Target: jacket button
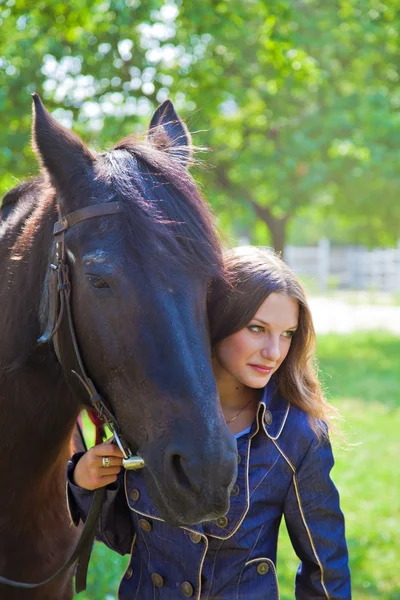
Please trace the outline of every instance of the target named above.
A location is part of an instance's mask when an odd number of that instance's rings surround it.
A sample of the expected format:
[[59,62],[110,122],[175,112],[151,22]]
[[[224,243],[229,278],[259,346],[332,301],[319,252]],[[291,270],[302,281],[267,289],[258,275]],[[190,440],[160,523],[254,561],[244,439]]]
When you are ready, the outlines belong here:
[[157,573],[153,573],[151,576],[153,582],[156,587],[161,587],[164,585],[164,581],[162,577],[162,576]]
[[270,411],[268,410],[266,410],[264,416],[264,420],[266,424],[267,425],[271,425],[272,421],[272,415]]
[[128,568],[125,573],[125,578],[127,579],[131,579],[133,574],[133,569],[132,567],[128,567]]
[[152,530],[152,526],[150,522],[144,519],[140,519],[139,522],[141,529],[147,532],[149,532]]
[[135,502],[139,499],[140,495],[139,489],[133,488],[130,494],[131,500]]
[[228,520],[227,517],[223,516],[224,517],[217,518],[215,522],[218,527],[222,528],[226,528],[228,524]]
[[195,532],[191,532],[189,536],[192,542],[196,544],[200,542],[202,538],[200,534]]
[[182,592],[184,596],[188,598],[192,597],[194,593],[194,589],[192,585],[188,582],[184,582],[182,585]]
[[232,489],[231,494],[231,496],[235,496],[234,497],[238,495],[239,493],[239,486],[236,484],[235,484]]
[[269,570],[269,564],[265,562],[263,562],[259,564],[257,568],[257,572],[261,575],[265,575]]
[[237,464],[240,464],[241,462],[241,457],[238,453],[237,458]]

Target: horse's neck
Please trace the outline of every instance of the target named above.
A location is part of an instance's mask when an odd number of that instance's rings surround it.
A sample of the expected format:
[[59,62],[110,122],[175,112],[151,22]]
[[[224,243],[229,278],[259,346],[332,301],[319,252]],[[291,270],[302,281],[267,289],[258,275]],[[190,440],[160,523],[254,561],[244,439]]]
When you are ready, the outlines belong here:
[[[65,482],[65,467],[68,456],[65,452],[54,460],[52,469],[46,477],[18,489],[12,484],[4,487],[4,496],[12,496],[12,502],[6,503],[0,501],[0,574],[21,581],[42,581],[55,572],[71,552],[76,543],[77,530],[71,524],[66,505]],[[47,600],[51,598],[72,599],[72,591],[66,594],[62,591],[72,588],[70,584],[71,574],[67,573],[56,580],[54,585],[38,591],[33,595],[27,594],[29,598]],[[12,600],[20,600],[21,592],[17,590],[10,595],[10,589],[0,586],[0,597]],[[26,457],[31,470],[35,468],[34,461]],[[24,478],[25,472],[20,472],[20,479]]]
[[31,360],[3,381],[3,388],[0,395],[2,417],[0,425],[0,437],[2,441],[3,457],[0,463],[0,480],[9,482],[13,481],[12,488],[16,490],[24,488],[33,489],[51,473],[55,462],[69,451],[69,442],[72,430],[79,411],[79,403],[66,385],[58,365],[43,352],[35,360],[33,356]]
[[[42,456],[35,450],[31,452],[21,450],[20,454],[14,459],[9,467],[8,477],[3,479],[4,474],[1,475],[1,479],[4,483],[4,489],[8,491],[0,500],[0,532],[8,531],[11,536],[22,534],[31,531],[40,530],[43,525],[43,518],[56,521],[62,513],[66,507],[65,497],[66,475],[66,468],[69,457],[69,443],[64,443],[63,447],[58,449],[57,453],[47,453],[48,462],[44,470]],[[50,511],[54,510],[54,514]]]
[[18,222],[18,210],[10,219],[9,228],[2,233],[7,244],[1,244],[0,255],[0,273],[4,286],[0,293],[0,328],[2,337],[0,349],[0,435],[2,450],[2,459],[0,463],[0,480],[8,482],[15,493],[25,490],[30,491],[45,481],[55,462],[65,454],[73,424],[79,409],[77,401],[67,387],[61,370],[49,345],[38,347],[36,341],[42,330],[39,315],[40,303],[52,240],[52,228],[55,218],[55,200],[49,197],[31,202],[31,211],[20,216],[24,223]]

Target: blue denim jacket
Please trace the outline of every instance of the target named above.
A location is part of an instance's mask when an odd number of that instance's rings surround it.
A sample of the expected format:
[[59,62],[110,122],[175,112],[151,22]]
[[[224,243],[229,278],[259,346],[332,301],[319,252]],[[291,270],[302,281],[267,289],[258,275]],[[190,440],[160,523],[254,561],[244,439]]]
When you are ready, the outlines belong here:
[[[296,553],[301,561],[296,577],[295,596],[297,600],[347,600],[351,599],[350,580],[343,514],[340,509],[338,493],[329,475],[334,462],[329,440],[318,441],[308,422],[307,415],[275,393],[270,400],[265,391],[250,433],[238,438],[238,476],[232,494],[229,512],[218,520],[188,527],[173,527],[164,523],[146,490],[142,471],[121,473],[118,484],[107,490],[97,536],[108,546],[121,554],[131,554],[129,564],[120,584],[118,594],[119,600],[177,600],[188,597],[198,600],[278,600],[279,596],[276,568],[278,530],[283,514]],[[75,455],[69,465],[68,484],[69,506],[72,520],[76,524],[87,515],[94,494],[74,485],[70,476],[80,455]]]

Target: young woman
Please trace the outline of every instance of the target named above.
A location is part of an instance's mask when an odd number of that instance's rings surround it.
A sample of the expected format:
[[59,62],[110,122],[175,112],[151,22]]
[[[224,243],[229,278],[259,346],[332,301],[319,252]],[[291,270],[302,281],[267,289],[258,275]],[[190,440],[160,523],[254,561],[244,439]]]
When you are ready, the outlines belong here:
[[142,471],[121,473],[121,453],[117,447],[108,443],[97,445],[86,453],[74,456],[68,470],[69,501],[72,518],[76,524],[87,515],[94,488],[108,485],[98,536],[111,548],[122,554],[132,554],[119,589],[119,600],[177,599],[190,596],[199,600],[277,600],[279,596],[276,568],[278,529],[284,516],[293,546],[301,562],[296,576],[295,597],[300,600],[347,600],[351,598],[349,569],[343,519],[337,491],[329,476],[334,461],[328,436],[330,416],[334,411],[325,401],[313,367],[314,331],[311,316],[302,286],[284,262],[268,250],[251,247],[242,247],[227,252],[224,259],[230,282],[215,282],[210,293],[210,320],[213,348],[213,367],[227,426],[237,439],[238,459],[238,477],[232,490],[230,508],[226,516],[193,526],[173,528],[162,521],[146,490]]

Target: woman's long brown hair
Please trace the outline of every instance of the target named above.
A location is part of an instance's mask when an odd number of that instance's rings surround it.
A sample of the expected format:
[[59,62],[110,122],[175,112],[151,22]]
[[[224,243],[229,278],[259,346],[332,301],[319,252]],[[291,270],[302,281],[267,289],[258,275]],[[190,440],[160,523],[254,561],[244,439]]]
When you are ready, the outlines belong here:
[[291,269],[271,249],[249,246],[227,250],[224,254],[224,263],[227,277],[226,281],[217,279],[213,281],[210,290],[208,306],[212,344],[214,348],[219,342],[247,326],[254,316],[260,306],[271,293],[279,293],[295,299],[299,306],[299,317],[298,328],[294,334],[289,352],[274,377],[281,395],[291,403],[299,407],[308,414],[311,426],[319,438],[323,437],[332,426],[332,418],[340,416],[338,411],[326,401],[317,374],[317,366],[315,354],[315,332],[311,313],[303,287]]

